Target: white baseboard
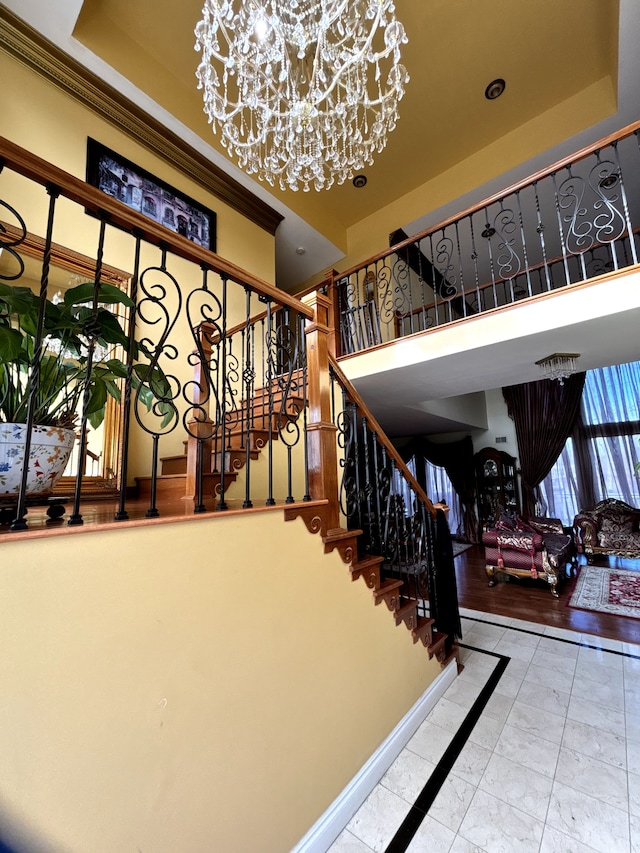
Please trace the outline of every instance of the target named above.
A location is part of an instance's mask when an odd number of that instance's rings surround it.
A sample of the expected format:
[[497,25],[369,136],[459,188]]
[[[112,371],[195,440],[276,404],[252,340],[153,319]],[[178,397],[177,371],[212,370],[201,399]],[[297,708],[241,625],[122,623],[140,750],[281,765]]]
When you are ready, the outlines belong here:
[[378,783],[429,713],[457,677],[457,665],[454,659],[432,683],[361,769],[313,826],[291,851],[291,853],[325,853]]

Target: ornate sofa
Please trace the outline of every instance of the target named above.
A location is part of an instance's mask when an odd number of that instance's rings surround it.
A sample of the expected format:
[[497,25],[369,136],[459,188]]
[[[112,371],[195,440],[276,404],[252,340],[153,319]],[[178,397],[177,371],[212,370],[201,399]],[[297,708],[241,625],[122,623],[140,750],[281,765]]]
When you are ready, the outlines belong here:
[[578,553],[585,553],[588,563],[592,563],[594,555],[601,555],[631,558],[640,558],[640,511],[617,499],[609,498],[599,502],[594,508],[580,511],[574,520],[574,537]]
[[558,597],[557,585],[566,577],[567,564],[571,563],[571,569],[575,567],[575,552],[572,537],[564,533],[562,523],[559,519],[537,518],[528,520],[507,518],[503,516],[497,523],[495,528],[484,532],[482,536],[482,541],[485,548],[486,572],[489,578],[489,587],[495,586],[495,573],[501,573],[521,578],[526,578],[545,581],[550,587],[553,596]]

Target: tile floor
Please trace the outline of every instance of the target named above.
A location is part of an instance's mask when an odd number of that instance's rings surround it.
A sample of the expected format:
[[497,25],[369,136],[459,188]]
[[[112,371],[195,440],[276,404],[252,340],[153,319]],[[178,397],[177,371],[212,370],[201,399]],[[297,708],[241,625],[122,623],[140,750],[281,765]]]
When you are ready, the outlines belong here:
[[[640,853],[640,627],[637,646],[488,614],[462,610],[464,642],[461,655],[465,667],[334,844],[328,853],[404,853],[579,853]],[[489,695],[478,718],[479,706]]]

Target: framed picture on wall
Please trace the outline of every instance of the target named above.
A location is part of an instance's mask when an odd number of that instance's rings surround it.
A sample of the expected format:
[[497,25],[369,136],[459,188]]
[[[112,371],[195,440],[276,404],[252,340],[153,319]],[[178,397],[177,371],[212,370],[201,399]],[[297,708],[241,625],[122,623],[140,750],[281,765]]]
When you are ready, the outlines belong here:
[[212,251],[216,252],[216,213],[197,202],[90,137],[87,141],[87,182],[165,227]]

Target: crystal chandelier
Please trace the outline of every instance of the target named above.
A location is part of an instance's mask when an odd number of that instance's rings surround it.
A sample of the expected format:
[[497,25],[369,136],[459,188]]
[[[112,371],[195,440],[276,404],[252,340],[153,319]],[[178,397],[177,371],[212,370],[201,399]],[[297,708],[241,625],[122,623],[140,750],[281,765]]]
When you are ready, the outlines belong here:
[[562,386],[564,379],[576,373],[578,370],[576,363],[576,359],[580,357],[580,354],[562,353],[555,353],[536,362],[541,368],[543,372],[543,378],[553,379],[557,379]]
[[394,0],[206,0],[197,28],[195,49],[203,52],[197,71],[198,87],[203,89],[204,109],[215,132],[219,124],[223,146],[244,171],[283,189],[321,190],[344,182],[372,161],[374,152],[381,152],[398,119],[398,105],[409,77],[400,60],[400,46],[408,41],[403,26],[395,17]]

